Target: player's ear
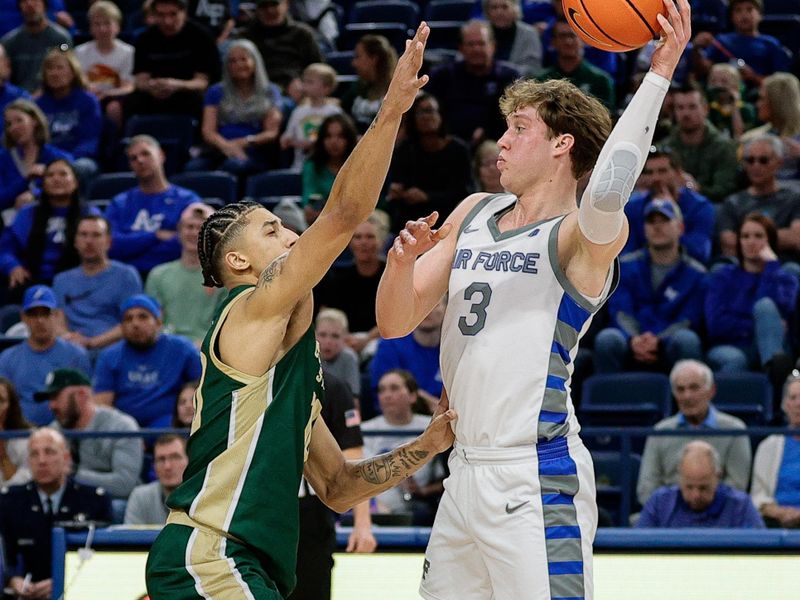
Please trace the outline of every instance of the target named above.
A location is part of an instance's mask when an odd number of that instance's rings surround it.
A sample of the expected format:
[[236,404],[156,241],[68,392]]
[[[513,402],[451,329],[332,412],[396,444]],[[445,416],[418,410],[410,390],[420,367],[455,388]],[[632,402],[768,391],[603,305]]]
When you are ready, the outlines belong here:
[[557,135],[554,139],[554,149],[557,156],[562,154],[569,153],[575,142],[574,135],[567,133]]
[[227,267],[236,274],[240,274],[248,269],[250,265],[250,261],[245,255],[238,251],[230,250],[224,256],[224,261]]

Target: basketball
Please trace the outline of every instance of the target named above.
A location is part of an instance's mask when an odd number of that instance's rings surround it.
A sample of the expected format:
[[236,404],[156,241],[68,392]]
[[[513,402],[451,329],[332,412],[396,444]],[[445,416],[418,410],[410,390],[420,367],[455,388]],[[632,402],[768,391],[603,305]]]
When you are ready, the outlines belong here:
[[656,15],[660,13],[667,15],[662,0],[562,0],[565,18],[578,36],[586,43],[599,49],[614,52],[624,52],[638,48],[660,37],[661,28]]

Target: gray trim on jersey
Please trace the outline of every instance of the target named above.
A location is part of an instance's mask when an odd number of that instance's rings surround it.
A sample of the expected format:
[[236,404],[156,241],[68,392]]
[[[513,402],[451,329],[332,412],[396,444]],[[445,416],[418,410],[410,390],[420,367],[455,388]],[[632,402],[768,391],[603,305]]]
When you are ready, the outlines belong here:
[[572,326],[557,319],[554,334],[554,340],[569,351],[577,345],[579,336],[579,332],[575,330]]
[[495,242],[502,241],[530,231],[539,226],[554,219],[552,218],[543,219],[505,232],[500,232],[498,224],[499,220],[506,214],[512,210],[516,203],[515,199],[515,203],[500,210],[491,215],[488,221],[488,228]]
[[474,207],[469,211],[462,222],[457,236],[460,237],[463,232],[471,223],[480,211],[484,209],[489,202],[498,197],[505,194],[490,194],[485,197],[476,203]]
[[[541,410],[556,413],[563,413],[566,409],[566,391],[550,388],[545,388]],[[540,431],[541,433],[541,426],[547,423],[539,422]],[[560,426],[562,425],[553,423],[552,425]],[[551,362],[552,360],[552,352],[551,354]]]
[[551,230],[548,242],[548,252],[552,270],[557,280],[567,294],[580,306],[592,314],[596,313],[603,305],[608,298],[614,293],[619,281],[619,259],[615,258],[611,266],[612,272],[612,282],[607,294],[601,300],[597,305],[592,304],[583,294],[582,295],[568,279],[565,273],[561,267],[558,260],[558,249],[557,245],[559,228],[563,223],[564,215],[561,219]]
[[549,357],[548,374],[559,378],[565,380],[569,379],[570,375],[563,357],[556,353],[551,352]]

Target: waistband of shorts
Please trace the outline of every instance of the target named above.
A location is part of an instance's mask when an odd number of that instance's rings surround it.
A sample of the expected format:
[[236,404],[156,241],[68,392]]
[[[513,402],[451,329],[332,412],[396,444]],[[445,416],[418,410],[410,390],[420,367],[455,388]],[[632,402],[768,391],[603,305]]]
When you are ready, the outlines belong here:
[[468,446],[456,442],[454,446],[454,453],[468,464],[519,464],[530,463],[536,460],[537,456],[537,445],[508,447]]
[[241,544],[245,544],[241,540],[227,532],[199,522],[191,518],[185,511],[181,510],[171,509],[166,520],[166,524],[174,524],[188,526],[213,535],[226,538]]
[[455,441],[453,452],[468,464],[522,464],[537,461],[557,459],[569,456],[569,437],[558,437],[552,440],[542,440],[535,444],[523,446],[503,447],[477,446],[467,446]]

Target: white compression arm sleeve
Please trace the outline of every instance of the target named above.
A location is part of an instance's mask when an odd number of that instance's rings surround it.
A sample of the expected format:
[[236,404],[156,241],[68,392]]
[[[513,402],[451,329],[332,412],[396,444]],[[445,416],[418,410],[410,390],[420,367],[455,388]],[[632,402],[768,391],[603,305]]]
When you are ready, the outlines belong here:
[[624,215],[623,211],[634,185],[642,170],[648,153],[661,107],[670,82],[666,79],[649,71],[604,145],[581,201],[579,212],[579,225],[582,232],[589,241],[599,245],[608,244],[615,240],[622,229]]

